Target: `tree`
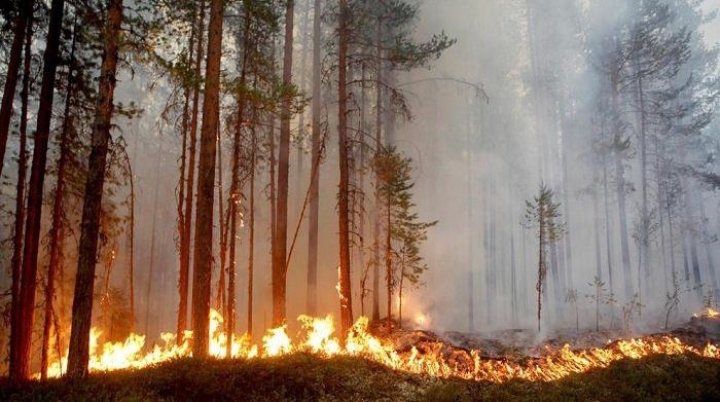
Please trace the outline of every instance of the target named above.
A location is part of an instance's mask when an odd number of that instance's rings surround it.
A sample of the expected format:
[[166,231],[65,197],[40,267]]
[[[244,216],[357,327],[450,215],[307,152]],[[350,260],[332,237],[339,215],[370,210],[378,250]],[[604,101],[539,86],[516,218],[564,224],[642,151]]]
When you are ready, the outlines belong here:
[[349,168],[348,161],[350,144],[348,140],[348,83],[347,74],[348,64],[347,57],[349,32],[348,28],[349,10],[346,0],[340,0],[339,4],[338,47],[338,139],[340,176],[338,194],[339,254],[339,284],[338,289],[340,300],[340,327],[341,339],[344,343],[347,332],[351,328],[353,319],[351,288],[350,245],[349,177]]
[[421,284],[421,276],[428,269],[420,253],[420,246],[427,238],[427,230],[436,225],[438,221],[428,222],[419,221],[419,217],[415,210],[416,206],[412,201],[412,190],[414,186],[411,175],[412,168],[410,159],[402,156],[394,146],[382,148],[375,157],[374,164],[376,175],[380,180],[380,184],[378,188],[380,199],[384,207],[383,219],[386,224],[385,230],[386,240],[386,276],[388,317],[392,317],[391,304],[395,289],[398,293],[398,321],[402,324],[402,305],[403,291],[407,281],[412,287]]
[[523,224],[527,229],[537,229],[538,251],[538,277],[536,285],[537,297],[537,315],[538,333],[541,329],[541,318],[542,298],[545,287],[545,281],[547,270],[547,246],[561,239],[564,233],[564,223],[561,222],[560,203],[553,202],[554,192],[543,183],[540,186],[538,195],[531,201],[526,201],[526,211]]
[[0,106],[0,175],[1,177],[4,164],[4,159],[13,107],[13,101],[20,69],[20,64],[23,52],[23,46],[26,37],[30,37],[28,26],[32,25],[32,16],[34,8],[34,0],[26,0],[19,3],[19,9],[15,19],[12,46],[10,50],[10,59],[8,63],[3,94]]
[[312,125],[311,148],[311,158],[313,166],[317,165],[317,168],[311,168],[310,191],[310,206],[308,230],[308,253],[306,313],[311,316],[315,315],[317,308],[317,279],[318,257],[319,219],[319,187],[320,173],[319,164],[322,156],[321,151],[321,94],[322,82],[321,59],[322,53],[321,0],[314,0],[313,33],[313,52],[312,73],[313,77],[312,92]]
[[11,263],[11,327],[19,326],[20,320],[20,286],[22,262],[23,240],[23,230],[25,222],[25,194],[27,167],[27,121],[30,86],[30,78],[32,34],[32,20],[27,23],[27,34],[25,38],[23,75],[21,95],[22,101],[20,120],[20,138],[18,162],[18,175],[16,189],[16,199],[13,244],[13,251]]
[[93,126],[91,154],[89,160],[89,172],[86,180],[82,219],[77,273],[73,303],[72,325],[68,361],[68,375],[73,379],[87,376],[89,359],[90,333],[97,252],[105,177],[112,116],[114,108],[113,99],[115,89],[121,26],[123,18],[123,0],[109,0],[105,18],[105,27],[103,31],[104,51],[99,84],[98,99]]
[[213,250],[213,213],[216,155],[216,135],[218,131],[219,119],[220,62],[221,60],[224,2],[220,0],[211,0],[208,40],[206,83],[203,107],[203,116],[200,142],[201,146],[199,164],[197,207],[195,227],[195,245],[193,265],[192,313],[194,322],[193,353],[195,357],[207,357],[209,353],[209,323]]
[[26,224],[19,299],[19,306],[16,320],[11,325],[10,377],[15,380],[29,379],[32,333],[34,320],[40,228],[42,211],[43,187],[46,167],[48,144],[52,111],[61,28],[64,12],[65,0],[53,0],[51,4],[50,19],[43,62],[43,73],[37,122],[37,127],[34,138],[33,159],[28,192]]
[[48,351],[50,343],[51,318],[54,313],[53,306],[53,300],[55,296],[55,282],[61,261],[63,236],[65,232],[63,220],[63,209],[66,189],[67,171],[70,157],[71,125],[71,100],[73,93],[73,80],[77,33],[77,24],[73,30],[67,77],[63,121],[60,134],[60,154],[57,164],[57,182],[53,201],[52,218],[52,226],[50,232],[50,252],[45,289],[45,310],[41,356],[41,376],[44,380],[47,376],[48,362]]
[[288,0],[286,4],[284,50],[282,83],[283,96],[281,108],[281,122],[278,161],[278,173],[275,227],[272,266],[273,321],[274,326],[283,325],[286,319],[286,305],[287,245],[288,217],[289,165],[291,108],[294,90],[292,84],[294,9],[294,0]]
[[[195,191],[195,182],[197,146],[197,134],[201,87],[200,82],[202,67],[202,62],[205,46],[204,42],[206,1],[202,0],[198,3],[199,15],[197,23],[193,20],[193,33],[190,40],[189,53],[193,52],[192,44],[196,44],[194,62],[194,80],[191,80],[192,92],[192,104],[190,115],[188,159],[186,176],[187,182],[184,188],[185,192],[183,222],[183,231],[180,235],[180,251],[179,300],[177,327],[177,339],[182,342],[184,332],[187,328],[187,316],[191,255],[193,211]],[[197,42],[193,43],[194,36],[197,36]],[[189,97],[185,102],[190,102]],[[193,17],[197,14],[193,11]]]

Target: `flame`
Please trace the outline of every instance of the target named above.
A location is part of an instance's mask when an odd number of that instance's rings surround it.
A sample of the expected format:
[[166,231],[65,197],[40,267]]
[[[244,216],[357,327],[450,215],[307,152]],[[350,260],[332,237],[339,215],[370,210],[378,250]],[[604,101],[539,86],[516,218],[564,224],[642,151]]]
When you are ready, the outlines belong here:
[[[221,359],[227,356],[227,346],[230,341],[231,358],[248,359],[280,356],[300,351],[327,357],[340,355],[360,357],[380,363],[395,370],[441,377],[455,377],[470,380],[501,382],[517,379],[536,381],[551,381],[595,368],[603,368],[616,361],[629,358],[636,359],[655,354],[673,355],[690,353],[709,358],[720,359],[720,348],[712,343],[701,349],[685,344],[675,337],[653,337],[621,340],[603,347],[574,351],[567,345],[556,351],[548,350],[547,356],[519,361],[498,359],[483,359],[478,350],[463,354],[459,357],[449,353],[446,345],[439,342],[424,344],[421,350],[413,346],[409,352],[398,352],[389,341],[379,339],[368,333],[368,319],[362,316],[349,331],[344,348],[335,336],[335,328],[332,316],[321,318],[302,316],[298,317],[304,333],[295,344],[288,335],[286,326],[272,329],[262,338],[262,353],[256,345],[251,344],[249,336],[245,335],[228,339],[222,328],[223,317],[213,309],[210,316],[210,354]],[[146,349],[144,335],[132,334],[123,342],[97,344],[102,333],[93,327],[91,331],[89,370],[95,372],[142,368],[172,359],[191,355],[190,341],[193,335],[190,331],[186,332],[183,343],[178,345],[174,334],[164,333],[161,338],[162,343]],[[50,364],[48,377],[59,377],[65,372],[67,361],[67,355]],[[718,313],[709,309],[708,315],[715,318]]]
[[269,330],[269,333],[263,337],[264,352],[262,356],[269,357],[277,356],[290,353],[292,350],[292,342],[286,333],[286,325],[281,327]]
[[720,313],[717,311],[713,309],[708,307],[707,310],[706,314],[709,318],[713,319],[718,318],[719,315],[720,317]]

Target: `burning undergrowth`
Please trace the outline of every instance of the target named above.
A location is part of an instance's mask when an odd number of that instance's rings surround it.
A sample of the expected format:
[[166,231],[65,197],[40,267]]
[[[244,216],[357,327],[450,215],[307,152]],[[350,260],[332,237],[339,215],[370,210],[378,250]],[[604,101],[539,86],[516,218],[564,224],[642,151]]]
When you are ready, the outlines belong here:
[[[305,353],[324,359],[340,356],[357,357],[380,364],[396,371],[435,377],[502,383],[513,380],[540,382],[553,381],[596,368],[604,368],[619,360],[638,359],[658,354],[669,355],[682,355],[689,354],[720,360],[718,344],[720,333],[720,320],[714,311],[710,310],[705,314],[695,318],[686,326],[674,332],[629,339],[605,340],[603,345],[575,349],[569,344],[549,342],[541,348],[535,347],[526,348],[508,347],[496,340],[483,340],[456,333],[440,336],[430,331],[400,330],[390,322],[369,324],[366,318],[359,319],[349,333],[344,348],[339,342],[332,317],[316,318],[301,316],[302,331],[296,336],[288,336],[286,327],[272,329],[255,345],[248,336],[233,337],[229,342],[222,329],[222,317],[216,312],[211,313],[210,340],[211,355],[217,358],[226,358],[229,349],[232,359],[255,360]],[[187,333],[183,344],[176,344],[174,334],[163,334],[162,344],[146,348],[144,336],[132,334],[125,342],[98,345],[99,332],[92,331],[90,371],[99,372],[143,368],[190,355],[192,333]],[[60,377],[65,370],[66,358],[51,363],[49,377]]]

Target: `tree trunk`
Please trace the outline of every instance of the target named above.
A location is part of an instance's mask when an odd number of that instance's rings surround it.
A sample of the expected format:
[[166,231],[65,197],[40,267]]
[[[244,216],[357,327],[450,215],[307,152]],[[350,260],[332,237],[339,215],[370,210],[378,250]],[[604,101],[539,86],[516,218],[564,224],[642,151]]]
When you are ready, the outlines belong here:
[[[624,276],[624,291],[626,300],[631,300],[633,292],[632,278],[630,260],[628,235],[624,169],[623,163],[622,150],[619,149],[622,139],[619,132],[614,135],[614,154],[616,174],[616,191],[618,199],[619,228],[620,232],[621,252]],[[612,83],[612,94],[613,110],[616,115],[620,114],[619,95],[619,86],[618,77],[613,76]]]
[[2,176],[3,164],[5,154],[11,118],[13,110],[13,103],[19,72],[24,40],[32,30],[27,29],[31,22],[34,6],[34,0],[25,0],[25,4],[19,11],[18,15],[15,20],[14,27],[13,41],[10,50],[10,55],[7,67],[4,87],[0,109],[0,176]]
[[308,256],[306,310],[308,315],[313,316],[317,313],[317,278],[318,256],[319,220],[319,182],[320,174],[319,163],[321,156],[321,85],[322,81],[321,62],[322,44],[321,37],[322,33],[321,26],[321,0],[314,0],[313,35],[313,76],[312,99],[312,133],[311,156],[313,164],[318,163],[318,169],[311,169],[310,206],[308,237]]
[[638,292],[644,292],[640,285],[643,282],[641,278],[644,276],[646,280],[644,285],[646,290],[649,290],[649,241],[650,220],[648,207],[647,152],[647,121],[645,109],[645,102],[644,85],[641,72],[639,73],[637,81],[639,103],[638,108],[640,127],[640,157],[641,179],[641,229],[639,246],[641,247],[639,251],[641,263],[639,267],[639,285]]
[[[230,216],[230,226],[229,245],[230,259],[228,269],[228,277],[226,331],[228,341],[227,346],[227,355],[231,357],[232,335],[234,330],[235,314],[235,280],[236,272],[237,224],[238,206],[241,200],[240,189],[240,167],[241,139],[245,108],[245,97],[242,92],[238,94],[238,107],[236,120],[235,135],[233,145],[233,155],[231,185],[228,207]],[[246,83],[246,72],[249,55],[251,18],[250,11],[246,9],[245,18],[245,26],[243,36],[240,40],[244,41],[243,50],[243,59],[240,68],[241,72],[240,81],[241,92],[244,88]]]
[[97,251],[100,226],[102,199],[113,110],[113,98],[116,82],[116,73],[118,57],[119,37],[123,15],[123,0],[109,0],[104,31],[104,52],[99,83],[98,100],[92,135],[92,143],[83,209],[77,271],[73,304],[72,325],[68,358],[68,375],[72,378],[86,377],[88,370],[90,332]]
[[48,355],[50,340],[50,335],[52,321],[55,280],[61,261],[64,233],[63,217],[63,206],[65,191],[66,172],[70,149],[70,136],[71,125],[70,106],[73,88],[72,80],[74,69],[77,25],[73,29],[69,66],[67,75],[68,79],[65,97],[65,104],[63,122],[60,138],[60,156],[57,165],[57,181],[53,203],[52,222],[50,233],[50,253],[44,297],[45,301],[41,356],[41,379],[47,379]]
[[213,206],[216,154],[216,136],[219,124],[219,94],[221,53],[223,22],[223,0],[211,0],[206,79],[206,86],[203,107],[203,117],[201,135],[201,148],[199,164],[197,207],[195,230],[195,248],[194,253],[192,305],[194,323],[193,348],[193,356],[200,358],[208,357],[210,343],[208,339],[213,251]]
[[[382,202],[380,192],[380,175],[376,170],[375,177],[375,214],[373,234],[374,238],[373,246],[374,250],[373,263],[373,299],[372,320],[380,320],[380,262],[381,210]],[[376,97],[375,148],[375,154],[378,155],[382,144],[382,112],[383,104],[382,77],[382,53],[383,23],[381,18],[378,18],[376,32],[376,72],[377,76],[376,89]]]
[[[299,36],[301,39],[301,44],[302,48],[300,64],[300,77],[299,90],[303,93],[307,93],[308,64],[308,56],[310,45],[309,39],[310,35],[309,29],[311,4],[314,0],[308,0],[305,3],[302,13],[302,24],[299,31]],[[303,197],[299,196],[302,192],[302,182],[304,162],[305,146],[305,110],[303,109],[299,114],[298,119],[296,141],[297,150],[296,157],[296,180],[297,210],[300,211],[305,208]]]
[[[156,236],[159,195],[160,177],[160,159],[159,156],[156,160],[156,165],[155,169],[156,173],[154,186],[154,190],[151,228],[150,232],[151,236],[150,248],[149,252],[150,256],[147,271],[147,278],[145,304],[145,317],[144,321],[145,325],[145,335],[149,334],[150,322],[150,310],[154,307],[151,302],[152,290],[152,286],[155,278],[154,274],[155,270],[155,258]],[[157,156],[162,155],[162,142],[158,142]]]
[[[273,326],[279,326],[285,323],[286,317],[286,294],[287,250],[288,206],[290,130],[290,121],[291,115],[290,110],[292,98],[288,92],[283,96],[281,112],[281,124],[278,161],[278,179],[276,213],[276,231],[274,237],[275,246],[273,252],[272,275],[273,319]],[[285,91],[289,91],[292,84],[292,61],[294,14],[294,0],[288,0],[285,18],[285,34],[283,72],[283,86]]]
[[254,259],[255,237],[255,186],[257,155],[257,138],[255,128],[257,124],[257,117],[254,115],[253,123],[251,127],[252,139],[250,183],[249,227],[248,273],[248,282],[247,287],[248,291],[247,316],[247,332],[251,340],[253,335],[253,304],[254,282]]
[[340,330],[341,341],[343,345],[348,331],[352,325],[353,316],[352,312],[351,279],[349,229],[349,177],[348,162],[349,152],[347,114],[348,105],[347,84],[348,14],[347,0],[340,0],[339,7],[339,26],[338,65],[339,81],[338,85],[339,117],[338,138],[340,177],[338,202],[339,222],[339,244],[340,264],[339,268]]
[[[600,224],[598,194],[598,187],[596,183],[595,185],[594,193],[591,195],[593,198],[593,225],[595,257],[595,263],[596,277],[602,279],[602,262],[601,251],[600,228]],[[597,176],[595,179],[597,180]]]
[[52,112],[52,108],[58,58],[60,37],[65,0],[52,0],[50,18],[43,64],[43,77],[41,86],[40,101],[37,119],[37,127],[34,137],[33,159],[28,193],[27,216],[19,299],[18,326],[11,328],[10,377],[15,380],[29,379],[32,333],[34,320],[37,277],[37,268],[42,207],[43,189]]
[[475,313],[474,309],[475,305],[474,270],[474,233],[475,235],[474,226],[473,209],[475,206],[473,200],[473,193],[474,183],[472,171],[474,154],[471,138],[472,124],[469,109],[468,111],[465,142],[467,153],[465,163],[467,179],[466,198],[466,206],[467,228],[468,232],[467,239],[468,299],[468,332],[473,333],[475,329]]
[[606,157],[604,155],[603,160],[603,185],[604,205],[606,245],[608,273],[608,281],[610,294],[614,294],[613,275],[612,252],[610,217],[610,208],[608,184],[608,169]]
[[392,319],[392,308],[391,310],[393,291],[393,272],[392,259],[391,226],[392,222],[391,199],[389,195],[386,201],[386,221],[385,242],[384,246],[385,250],[385,265],[386,270],[385,274],[387,295],[387,309],[388,319]]
[[32,34],[32,20],[27,23],[27,34],[25,38],[24,60],[21,99],[20,134],[18,165],[18,176],[16,188],[16,207],[14,227],[13,252],[11,264],[12,275],[11,294],[11,329],[19,328],[21,320],[20,315],[20,288],[21,276],[23,231],[25,222],[25,191],[27,167],[27,119],[28,111],[30,78]]
[[[224,321],[227,330],[228,320],[226,308],[225,281],[225,272],[228,249],[227,251],[228,244],[229,228],[231,219],[230,210],[231,208],[228,204],[228,212],[227,219],[224,220],[225,215],[223,199],[224,195],[223,190],[223,172],[222,143],[219,131],[216,137],[217,147],[217,180],[218,202],[218,219],[220,243],[219,258],[219,270],[217,290],[215,301],[215,309],[224,317]],[[227,346],[230,347],[230,342]]]
[[[189,293],[189,284],[191,253],[193,212],[193,200],[195,193],[195,182],[197,135],[200,101],[200,84],[194,84],[190,125],[189,161],[187,167],[187,183],[185,193],[184,233],[181,237],[180,254],[179,293],[179,302],[177,326],[177,337],[179,345],[183,342],[184,332],[187,328],[187,316]],[[204,51],[204,44],[205,12],[206,4],[205,0],[200,0],[199,5],[200,11],[196,29],[197,35],[195,62],[195,74],[199,77],[202,72],[202,63]]]
[[128,156],[128,164],[130,179],[130,214],[129,245],[129,268],[128,272],[129,292],[130,316],[131,324],[130,328],[131,332],[135,332],[136,319],[135,312],[135,291],[134,278],[135,246],[134,242],[135,238],[135,188],[131,162]]

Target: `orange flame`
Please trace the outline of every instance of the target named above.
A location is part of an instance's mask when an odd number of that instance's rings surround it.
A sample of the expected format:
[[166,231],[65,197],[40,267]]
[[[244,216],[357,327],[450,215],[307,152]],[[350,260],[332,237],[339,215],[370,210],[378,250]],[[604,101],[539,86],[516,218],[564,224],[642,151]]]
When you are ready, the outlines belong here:
[[[654,354],[664,354],[673,355],[690,353],[709,358],[720,359],[720,350],[717,345],[708,344],[703,350],[687,345],[676,338],[666,337],[622,340],[605,347],[574,351],[567,345],[557,351],[551,352],[543,358],[526,360],[522,363],[509,360],[490,360],[481,358],[480,351],[471,351],[461,363],[443,354],[444,344],[431,344],[422,352],[414,347],[408,352],[400,353],[388,342],[374,337],[367,331],[368,319],[362,316],[350,329],[344,349],[334,336],[335,328],[331,315],[325,318],[299,317],[304,334],[296,345],[286,333],[286,326],[272,329],[262,338],[262,354],[257,345],[251,344],[249,337],[245,335],[228,340],[221,328],[223,320],[219,313],[212,311],[210,318],[210,355],[220,358],[226,357],[227,341],[231,342],[231,358],[248,359],[280,356],[299,351],[309,352],[324,357],[342,355],[362,357],[385,365],[395,370],[441,377],[456,377],[471,380],[502,382],[514,379],[521,379],[533,381],[551,381],[594,368],[603,368],[616,361],[628,358],[637,359]],[[110,371],[122,369],[138,369],[180,357],[192,355],[189,343],[193,333],[187,331],[182,344],[177,345],[175,334],[162,334],[162,344],[145,351],[145,336],[132,334],[123,342],[103,344],[100,348],[97,341],[102,334],[93,327],[91,334],[89,368],[91,372]],[[68,361],[66,356],[50,364],[49,377],[61,377]]]

